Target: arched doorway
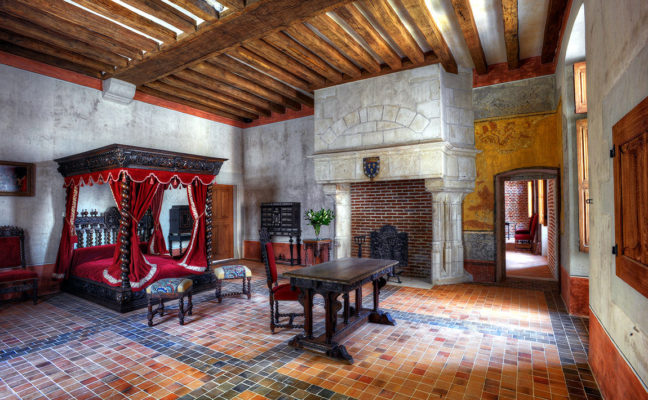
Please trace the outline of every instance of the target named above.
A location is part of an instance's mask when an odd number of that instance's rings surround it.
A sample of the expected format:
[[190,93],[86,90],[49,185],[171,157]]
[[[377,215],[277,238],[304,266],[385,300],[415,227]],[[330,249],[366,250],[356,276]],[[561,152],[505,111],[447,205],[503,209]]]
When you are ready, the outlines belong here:
[[[550,268],[552,279],[559,281],[560,277],[559,271],[560,249],[559,231],[560,223],[560,169],[553,167],[532,167],[512,170],[500,173],[495,176],[495,217],[496,279],[499,283],[507,278],[506,260],[507,236],[510,238],[514,236],[515,226],[510,222],[506,221],[505,196],[505,183],[522,181],[529,182],[551,182],[551,195],[547,197],[547,190],[542,188],[537,191],[533,191],[535,198],[529,202],[529,210],[537,213],[542,207],[540,202],[553,202],[545,209],[550,209],[552,213],[552,219],[553,229],[549,229],[547,234],[553,236],[546,239],[554,241],[548,257],[555,264]],[[544,189],[545,197],[539,200],[539,195]],[[529,244],[533,253],[534,241]],[[532,275],[528,278],[534,279]]]

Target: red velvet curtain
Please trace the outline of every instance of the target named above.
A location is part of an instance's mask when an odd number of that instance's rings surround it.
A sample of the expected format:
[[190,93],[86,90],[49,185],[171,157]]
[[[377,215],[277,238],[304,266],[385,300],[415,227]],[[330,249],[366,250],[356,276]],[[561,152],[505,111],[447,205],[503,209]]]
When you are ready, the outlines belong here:
[[187,251],[179,264],[185,268],[195,272],[202,272],[206,270],[207,264],[205,236],[206,230],[206,222],[205,211],[208,185],[204,185],[200,180],[194,180],[191,184],[187,186],[188,199],[191,213],[194,221],[191,239]]
[[153,233],[147,245],[148,253],[152,255],[168,255],[168,251],[166,247],[164,236],[161,227],[159,219],[161,213],[164,194],[167,185],[161,185],[158,188],[151,204],[152,216],[154,220],[154,226]]
[[59,248],[53,277],[60,279],[65,277],[68,271],[72,257],[74,246],[77,242],[77,238],[74,223],[76,218],[79,189],[77,186],[68,186],[66,189],[66,201],[65,216]]
[[[159,271],[155,264],[151,264],[145,259],[140,250],[137,232],[137,225],[151,204],[161,183],[154,179],[147,179],[146,181],[140,182],[130,181],[130,213],[131,220],[130,245],[130,272],[129,276],[131,288],[135,291],[140,290],[150,282],[154,281]],[[104,271],[104,278],[111,284],[115,286],[121,284],[121,271],[119,263],[119,247],[121,232],[117,239],[117,247],[113,259],[113,263],[108,270]],[[110,186],[118,208],[121,210],[121,205],[122,197],[120,181],[110,181]]]

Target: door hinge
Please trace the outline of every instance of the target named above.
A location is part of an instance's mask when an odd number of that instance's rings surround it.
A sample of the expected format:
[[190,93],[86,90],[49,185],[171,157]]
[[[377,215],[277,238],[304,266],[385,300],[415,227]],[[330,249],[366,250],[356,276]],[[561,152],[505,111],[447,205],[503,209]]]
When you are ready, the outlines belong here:
[[610,150],[610,158],[614,158],[616,155],[616,147],[614,144],[613,146]]
[[612,254],[617,255],[618,255],[618,244],[615,244],[612,248]]

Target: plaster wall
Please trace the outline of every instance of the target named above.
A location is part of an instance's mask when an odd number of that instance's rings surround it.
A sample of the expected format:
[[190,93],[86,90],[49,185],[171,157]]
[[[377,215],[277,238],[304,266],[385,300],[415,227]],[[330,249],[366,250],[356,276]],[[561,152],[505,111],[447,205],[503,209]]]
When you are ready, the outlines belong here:
[[[242,185],[242,152],[241,129],[136,101],[127,106],[103,100],[100,91],[0,64],[0,159],[36,163],[36,191],[34,197],[0,197],[0,225],[19,225],[27,230],[27,264],[34,265],[54,263],[60,238],[65,197],[63,180],[53,159],[116,143],[227,158],[220,172],[218,183]],[[235,244],[240,247],[240,235],[236,232]],[[100,208],[89,204],[87,208]],[[79,208],[86,207],[83,202]]]
[[[260,227],[260,205],[264,202],[301,202],[302,214],[308,209],[335,208],[334,198],[325,196],[321,185],[315,183],[314,160],[308,157],[314,152],[314,118],[311,116],[245,129],[243,136],[244,160],[245,205],[243,210],[245,231],[244,229],[244,240],[258,240],[258,231]],[[313,229],[302,220],[301,225],[303,238],[315,237]],[[320,237],[334,237],[334,227],[332,223],[329,227],[322,227]],[[275,237],[272,241],[287,242],[288,237]]]
[[590,288],[590,308],[621,353],[645,385],[648,381],[648,359],[645,354],[648,346],[648,299],[615,276],[615,260],[610,250],[614,242],[614,205],[613,164],[609,154],[612,142],[612,126],[648,95],[648,23],[648,3],[644,0],[621,0],[613,2],[605,0],[590,0],[585,3],[587,65],[587,83],[589,139],[590,193],[594,200],[591,207]]

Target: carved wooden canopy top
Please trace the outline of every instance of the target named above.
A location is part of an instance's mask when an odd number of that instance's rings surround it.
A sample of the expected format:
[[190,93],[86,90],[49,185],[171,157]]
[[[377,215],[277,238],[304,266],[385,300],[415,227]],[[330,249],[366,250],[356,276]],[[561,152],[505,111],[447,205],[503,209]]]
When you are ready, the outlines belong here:
[[58,171],[65,177],[101,171],[119,168],[128,168],[202,174],[218,175],[223,162],[228,159],[202,156],[161,150],[137,147],[118,144],[113,144],[105,147],[54,160],[59,164]]

